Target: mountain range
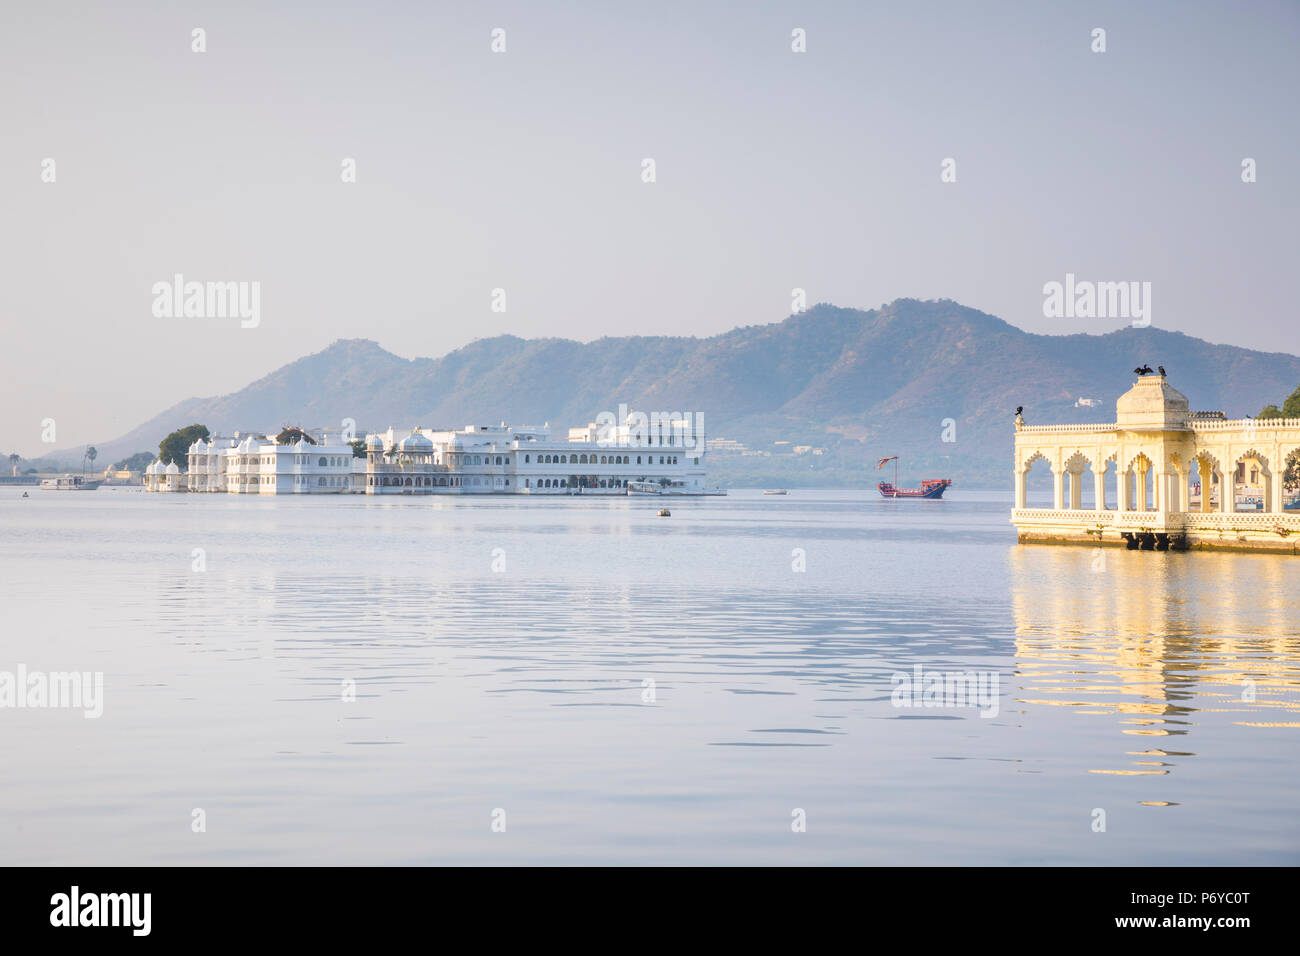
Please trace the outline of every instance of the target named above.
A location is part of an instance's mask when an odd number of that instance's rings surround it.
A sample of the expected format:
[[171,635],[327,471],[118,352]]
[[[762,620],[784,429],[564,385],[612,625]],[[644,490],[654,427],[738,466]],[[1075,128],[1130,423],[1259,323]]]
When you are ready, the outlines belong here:
[[[197,422],[217,433],[279,429],[283,424],[338,428],[343,418],[355,419],[359,433],[395,426],[458,427],[476,422],[551,423],[556,436],[624,403],[634,410],[703,413],[707,437],[732,439],[749,450],[709,454],[710,477],[742,486],[769,484],[858,486],[875,482],[875,459],[900,454],[904,481],[934,475],[978,485],[1009,481],[1013,413],[1021,405],[1029,423],[1114,421],[1114,400],[1133,383],[1132,369],[1145,363],[1165,365],[1171,384],[1188,395],[1194,410],[1224,410],[1231,418],[1255,414],[1266,404],[1280,401],[1300,383],[1300,357],[1219,345],[1166,329],[1127,327],[1101,334],[1044,335],[1028,333],[996,317],[948,300],[901,299],[868,312],[822,304],[777,323],[742,327],[712,337],[606,337],[587,343],[555,338],[528,340],[508,335],[480,339],[437,359],[404,359],[365,339],[342,340],[272,372],[231,395],[182,400],[120,438],[97,445],[104,464],[156,446],[172,429]],[[1096,399],[1097,405],[1075,405],[1079,398]]]

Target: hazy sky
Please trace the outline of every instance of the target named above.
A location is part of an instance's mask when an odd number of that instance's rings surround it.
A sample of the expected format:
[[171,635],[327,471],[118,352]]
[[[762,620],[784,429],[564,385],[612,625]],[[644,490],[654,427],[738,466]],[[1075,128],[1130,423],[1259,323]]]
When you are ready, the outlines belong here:
[[[481,336],[705,335],[785,318],[796,286],[814,301],[869,308],[901,296],[955,299],[1036,332],[1110,331],[1123,321],[1043,318],[1043,283],[1066,277],[1152,282],[1152,325],[1253,348],[1300,352],[1295,296],[1300,205],[1300,3],[1160,3],[615,3],[92,3],[10,0],[0,6],[0,383],[0,449],[41,455],[41,419],[56,419],[58,446],[113,438],[183,397],[225,393],[340,337],[370,337],[402,356],[436,356]],[[178,273],[191,280],[261,282],[260,325],[241,329],[238,319],[154,317],[152,285]],[[1256,159],[1258,182],[1242,183],[1244,157]],[[955,158],[957,182],[940,182],[941,162]],[[806,30],[807,53],[791,52],[793,29]],[[193,28],[206,30],[206,53],[191,52]],[[493,28],[505,29],[506,53],[491,52]],[[342,161],[356,159],[356,183],[342,183]],[[642,182],[642,159],[655,159],[657,182]],[[1106,53],[1091,52],[1095,27],[1106,29]],[[506,289],[506,312],[492,311],[492,289]],[[55,182],[42,182],[44,159],[55,159]]]

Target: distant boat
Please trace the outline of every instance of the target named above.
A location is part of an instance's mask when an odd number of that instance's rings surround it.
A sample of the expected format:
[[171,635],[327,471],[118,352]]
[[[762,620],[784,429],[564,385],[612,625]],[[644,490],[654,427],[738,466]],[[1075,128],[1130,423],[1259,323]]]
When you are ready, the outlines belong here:
[[884,498],[917,498],[940,499],[947,488],[954,483],[949,479],[928,479],[922,480],[920,488],[904,489],[897,487],[897,468],[898,456],[880,459],[877,466],[878,470],[891,460],[895,463],[895,479],[893,483],[882,481],[878,483],[878,490]]
[[661,508],[657,513],[657,517],[666,517],[671,516],[669,509],[665,508]]
[[663,494],[663,487],[656,482],[644,481],[627,481],[626,490],[628,496],[649,495],[659,495]]
[[784,489],[768,489],[763,492],[764,495],[788,495],[788,490]]
[[98,488],[103,479],[89,479],[82,476],[65,475],[61,477],[43,479],[40,483],[40,488],[47,490],[94,490]]

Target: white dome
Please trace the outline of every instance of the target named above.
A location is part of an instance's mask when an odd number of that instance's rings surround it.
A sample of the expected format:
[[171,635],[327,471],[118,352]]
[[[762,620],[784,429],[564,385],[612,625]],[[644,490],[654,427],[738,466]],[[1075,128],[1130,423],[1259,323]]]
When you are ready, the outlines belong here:
[[202,438],[200,438],[190,446],[188,450],[191,453],[206,453],[208,446]]
[[146,467],[145,472],[148,475],[156,475],[163,466],[161,460],[159,459]]
[[300,438],[292,447],[297,451],[308,450],[308,445],[305,438]]
[[367,437],[365,445],[366,449],[382,449],[383,445],[383,439],[378,433],[372,433]]
[[168,475],[180,475],[180,469],[174,461],[169,463],[166,467],[165,473]]
[[402,440],[398,444],[399,449],[403,451],[426,450],[431,450],[433,446],[432,441],[427,437],[417,432],[414,432]]

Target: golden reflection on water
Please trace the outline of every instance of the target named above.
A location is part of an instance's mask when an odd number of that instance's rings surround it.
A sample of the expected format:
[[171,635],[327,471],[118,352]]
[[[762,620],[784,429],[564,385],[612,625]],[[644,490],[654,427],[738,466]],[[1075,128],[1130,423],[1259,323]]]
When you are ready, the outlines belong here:
[[[1017,700],[1024,705],[1071,708],[1078,715],[1113,717],[1118,733],[1132,737],[1134,748],[1117,752],[1116,766],[1092,768],[1090,773],[1123,776],[1165,776],[1177,767],[1180,758],[1192,757],[1196,727],[1214,720],[1264,734],[1287,734],[1300,728],[1300,559],[1284,556],[1211,552],[1169,553],[1027,545],[1009,549],[1010,595],[1016,634]],[[1277,737],[1277,746],[1292,747],[1295,737]],[[1152,800],[1141,804],[1166,807],[1177,803]]]

